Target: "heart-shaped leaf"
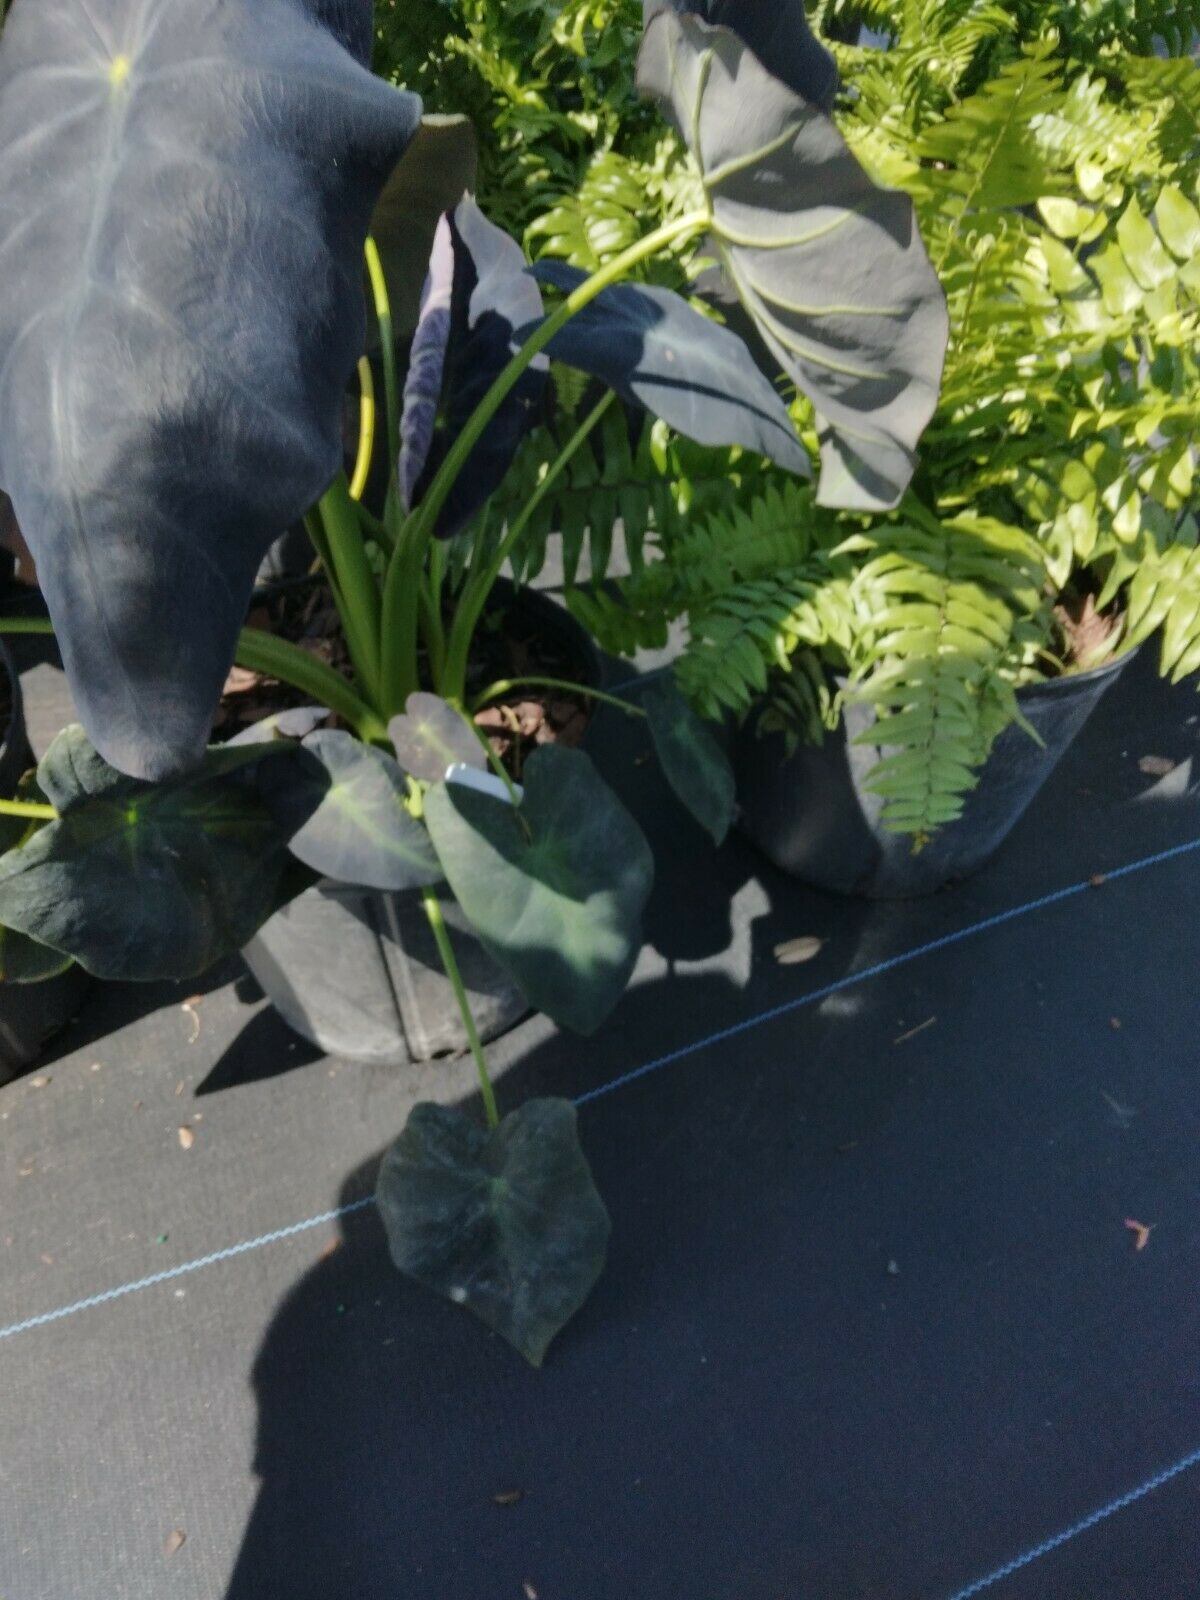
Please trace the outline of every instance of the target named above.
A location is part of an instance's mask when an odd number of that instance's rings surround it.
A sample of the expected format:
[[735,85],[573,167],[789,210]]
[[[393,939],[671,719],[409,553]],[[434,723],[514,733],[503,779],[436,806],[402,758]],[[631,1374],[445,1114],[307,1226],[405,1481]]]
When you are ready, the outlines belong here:
[[524,797],[519,809],[461,785],[438,784],[426,797],[426,818],[442,867],[459,904],[496,960],[507,970],[531,1004],[563,1026],[587,1035],[600,1025],[623,993],[641,945],[641,916],[653,883],[653,862],[643,832],[583,752],[548,745],[535,751],[523,769]]
[[486,771],[488,763],[482,744],[462,715],[439,696],[419,690],[408,697],[405,713],[392,718],[388,728],[401,768],[415,779],[430,783],[441,782],[452,765],[464,765]]
[[78,726],[61,733],[39,765],[39,786],[61,815],[0,859],[0,923],[70,955],[97,977],[143,980],[193,977],[245,943],[276,907],[289,858],[285,838],[256,791],[254,779],[258,763],[289,760],[294,747],[278,744],[209,751],[202,765],[173,780],[151,785],[123,776],[105,762]]
[[[399,484],[406,509],[417,507],[453,443],[520,343],[515,331],[541,319],[542,301],[519,246],[485,217],[473,200],[465,199],[438,223],[405,385]],[[461,530],[501,483],[520,444],[532,424],[545,387],[549,359],[540,355],[520,378],[487,427],[441,509],[434,532],[447,538]]]
[[838,86],[838,71],[832,54],[812,35],[803,0],[642,0],[645,26],[664,9],[690,14],[711,25],[725,27],[737,34],[774,78],[779,80],[808,102],[827,111],[831,109]]
[[[688,144],[700,171],[714,253],[771,352],[819,414],[822,461],[819,503],[849,509],[879,510],[897,504],[913,474],[917,442],[936,405],[948,335],[946,301],[923,246],[909,197],[872,184],[828,116],[771,71],[738,33],[663,9],[649,24],[639,59],[638,80]],[[729,20],[752,10],[729,1]]]
[[377,245],[387,285],[394,332],[402,338],[416,327],[436,229],[444,213],[453,210],[467,193],[476,190],[478,151],[474,128],[465,116],[426,114],[412,142],[387,181],[374,212],[370,231]]
[[[547,347],[551,357],[603,381],[629,403],[642,406],[684,435],[704,445],[743,445],[795,473],[811,477],[811,464],[783,401],[736,334],[692,308],[684,299],[668,290],[623,283],[603,291],[556,334]],[[532,269],[538,278],[568,292],[585,280],[586,273],[561,262],[541,261]]]
[[385,753],[364,744],[342,730],[325,730],[307,736],[295,761],[262,770],[259,787],[294,856],[311,869],[338,882],[386,891],[402,891],[441,882],[441,872],[426,830],[406,811],[407,786],[401,768]]
[[551,1341],[584,1303],[603,1270],[611,1225],[579,1142],[575,1107],[561,1099],[534,1099],[506,1117],[494,1131],[487,1132],[458,1109],[419,1103],[382,1163],[376,1196],[394,1262],[401,1271],[470,1311],[507,1340],[534,1366],[540,1366]]
[[719,846],[727,837],[736,810],[736,779],[729,760],[713,728],[696,714],[677,686],[672,675],[652,685],[644,699],[650,730],[663,770],[675,794]]
[[119,769],[146,779],[169,775],[200,760],[263,553],[325,490],[342,462],[342,399],[365,340],[362,248],[377,195],[419,125],[420,101],[377,80],[345,46],[368,47],[370,0],[224,0],[218,5],[159,0],[37,0],[14,7],[0,38],[0,474],[36,561],[76,702],[98,749]]

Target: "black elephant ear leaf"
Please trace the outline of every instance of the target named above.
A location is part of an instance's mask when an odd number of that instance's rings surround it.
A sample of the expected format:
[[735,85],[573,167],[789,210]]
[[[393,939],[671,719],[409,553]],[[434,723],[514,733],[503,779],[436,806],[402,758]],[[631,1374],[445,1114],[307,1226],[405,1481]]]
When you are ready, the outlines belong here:
[[712,250],[769,351],[817,410],[822,462],[817,502],[842,509],[879,510],[897,505],[913,475],[917,443],[936,406],[949,331],[945,297],[920,237],[911,200],[872,183],[827,115],[771,73],[738,33],[663,9],[647,29],[639,59],[638,80],[687,142],[700,171]]
[[475,735],[462,714],[441,697],[419,690],[408,697],[404,713],[393,718],[388,729],[401,768],[415,779],[431,783],[442,782],[451,766],[459,764],[485,771],[489,763],[481,740]]
[[0,982],[27,985],[37,984],[62,975],[73,966],[73,958],[10,928],[0,926]]
[[[811,464],[786,407],[767,377],[754,365],[741,339],[668,290],[629,283],[607,288],[567,322],[546,347],[551,358],[601,379],[630,404],[641,406],[680,433],[704,445],[743,445],[800,475],[811,476]],[[539,279],[569,292],[584,280],[587,274],[564,263],[541,261],[532,270]]]
[[311,733],[292,762],[263,768],[259,789],[286,839],[291,853],[308,868],[341,883],[394,892],[424,887],[440,881],[442,875],[426,831],[406,810],[407,787],[401,770],[390,756],[337,729]]
[[583,1305],[603,1270],[612,1226],[579,1143],[576,1108],[561,1099],[533,1099],[503,1119],[497,1129],[487,1132],[460,1110],[426,1103],[417,1105],[382,1163],[376,1196],[394,1263],[401,1271],[475,1315],[514,1346],[533,1366],[541,1366],[550,1342]]
[[417,325],[422,293],[434,239],[440,219],[477,186],[478,146],[471,122],[464,116],[431,114],[424,117],[419,130],[385,185],[371,221],[371,233],[378,249],[388,291],[394,333],[398,338],[408,335]]
[[328,722],[331,712],[323,706],[301,706],[274,713],[250,725],[226,742],[234,748],[280,740],[301,741]]
[[419,124],[420,102],[373,77],[361,61],[371,30],[368,0],[225,0],[219,5],[162,0],[39,0],[14,6],[0,39],[0,241],[5,292],[0,297],[0,477],[35,557],[79,712],[97,746],[117,768],[142,779],[167,776],[200,760],[263,553],[323,492],[342,463],[342,401],[366,336],[361,252],[376,198]]
[[20,847],[0,857],[0,924],[70,955],[95,976],[119,980],[193,977],[246,943],[276,907],[289,860],[285,837],[259,795],[257,782],[262,764],[293,761],[297,747],[280,743],[210,751],[200,764],[177,778],[150,785],[122,775],[106,763],[77,726],[56,738],[39,766],[39,786],[60,814]]
[[523,771],[524,796],[520,809],[465,784],[437,784],[426,796],[425,817],[447,880],[475,931],[532,1005],[563,1026],[584,1034],[594,1033],[623,994],[641,946],[641,917],[654,880],[650,850],[638,825],[583,752],[547,745],[532,754]]
[[[450,242],[439,225],[414,344],[402,421],[401,483],[406,510],[418,506],[445,457],[477,406],[520,345],[517,331],[541,320],[543,302],[518,245],[488,220],[473,200],[466,198],[444,220]],[[517,450],[535,419],[545,386],[550,361],[541,354],[518,381],[489,424],[442,507],[434,530],[440,538],[460,532],[501,483]]]
[[713,26],[722,26],[736,33],[769,72],[806,101],[826,111],[831,110],[838,87],[838,73],[835,59],[813,34],[803,0],[643,0],[644,25],[648,26],[655,16],[667,9],[693,15]]
[[652,685],[644,699],[650,730],[663,770],[674,793],[719,846],[726,839],[734,818],[736,805],[736,781],[734,771],[713,727],[698,716],[680,691],[672,675]]

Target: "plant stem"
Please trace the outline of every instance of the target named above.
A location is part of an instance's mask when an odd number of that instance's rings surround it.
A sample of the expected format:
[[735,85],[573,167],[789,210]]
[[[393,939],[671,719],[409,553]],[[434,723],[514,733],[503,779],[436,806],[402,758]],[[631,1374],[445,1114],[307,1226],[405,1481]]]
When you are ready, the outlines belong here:
[[10,800],[0,801],[0,815],[47,821],[58,820],[58,814],[54,807],[48,804]]
[[389,468],[393,466],[399,445],[400,407],[398,375],[395,353],[393,320],[386,280],[375,239],[368,237],[365,250],[366,263],[378,325],[385,390],[386,443]]
[[33,618],[0,618],[0,635],[53,635],[54,629],[49,618]]
[[512,554],[534,515],[568,465],[616,398],[615,392],[610,390],[601,399],[584,420],[548,469],[540,484],[505,535],[496,552],[479,576],[470,578],[457,608],[452,628],[444,692],[448,698],[463,698],[469,653],[480,618],[505,562]]
[[454,991],[478,1074],[489,1129],[496,1129],[500,1121],[494,1091],[488,1074],[483,1047],[470,1007],[469,1001],[445,923],[441,905],[433,888],[423,890],[423,905],[448,979]]
[[359,501],[356,505],[357,516],[364,533],[380,547],[385,553],[390,554],[393,547],[392,538],[384,523],[372,513]]
[[699,233],[709,225],[707,212],[696,212],[659,227],[605,265],[574,290],[515,353],[484,396],[447,453],[419,508],[408,518],[385,576],[383,613],[385,709],[398,709],[407,695],[406,665],[402,656],[407,620],[405,608],[415,603],[406,593],[413,580],[413,566],[419,571],[425,548],[447,497],[483,433],[525,371],[574,315],[644,260],[686,235]]
[[350,497],[356,502],[360,502],[367,485],[371,468],[376,432],[376,401],[373,376],[369,360],[364,355],[357,364],[360,384],[360,430],[357,457],[349,488]]
[[551,677],[535,676],[524,676],[496,682],[473,700],[471,708],[472,712],[476,712],[489,702],[505,695],[515,689],[525,686],[557,688],[616,707],[631,717],[645,719],[647,714],[643,708],[633,705],[617,696],[591,688],[585,685]]
[[350,494],[344,472],[340,472],[318,504],[331,564],[330,569],[336,580],[334,596],[360,685],[372,702],[378,703],[380,687],[381,641],[380,597],[375,576],[367,557],[356,505]]
[[289,683],[340,716],[364,742],[388,744],[386,728],[378,715],[337,672],[305,651],[260,629],[247,627],[240,634],[235,659],[240,666]]

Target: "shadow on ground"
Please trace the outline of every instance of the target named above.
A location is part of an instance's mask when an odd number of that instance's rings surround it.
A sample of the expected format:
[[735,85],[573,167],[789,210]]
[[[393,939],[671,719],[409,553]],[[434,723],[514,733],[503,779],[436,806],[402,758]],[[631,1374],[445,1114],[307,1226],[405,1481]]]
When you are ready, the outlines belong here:
[[[690,1043],[703,1046],[583,1106],[581,1135],[615,1222],[608,1271],[538,1374],[474,1320],[395,1274],[373,1206],[346,1216],[341,1244],[294,1288],[277,1313],[254,1364],[260,1492],[225,1600],[676,1600],[908,1600],[945,1594],[1132,1485],[1200,1439],[1200,1385],[1194,1373],[1195,1264],[1200,1245],[1200,1119],[1194,1068],[1200,1006],[1188,961],[1200,856],[1125,878],[789,1010],[791,1001],[1041,895],[1188,839],[1197,826],[1190,769],[1164,792],[1141,758],[1184,764],[1198,752],[1193,710],[1142,672],[1114,695],[996,864],[958,891],[915,904],[867,906],[832,900],[775,878],[737,841],[718,855],[690,851],[685,821],[661,799],[637,806],[663,870],[648,929],[659,958],[596,1040],[546,1038],[513,1058],[499,1085],[507,1105],[537,1093],[584,1095]],[[1127,1522],[1008,1584],[1006,1600],[1064,1594],[1173,1592],[1181,1546]],[[773,945],[804,933],[826,940],[810,967],[779,968]],[[630,743],[608,774],[636,791],[641,751]],[[345,1178],[343,1205],[371,1194],[376,1160]],[[1151,1250],[1133,1251],[1126,1217],[1157,1223]]]

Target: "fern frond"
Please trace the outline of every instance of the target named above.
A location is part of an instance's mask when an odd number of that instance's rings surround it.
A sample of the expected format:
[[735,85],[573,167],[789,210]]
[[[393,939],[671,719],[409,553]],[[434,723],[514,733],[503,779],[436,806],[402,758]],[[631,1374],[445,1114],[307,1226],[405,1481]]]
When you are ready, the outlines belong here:
[[[1160,114],[1159,143],[1165,159],[1183,166],[1200,160],[1200,63],[1194,58],[1180,57],[1166,59],[1145,56],[1124,60],[1121,65],[1122,76],[1134,107],[1151,107]],[[1200,35],[1200,17],[1193,27]],[[1200,0],[1196,0],[1195,10],[1200,11]]]
[[853,587],[857,626],[850,697],[873,708],[874,724],[858,739],[886,752],[867,779],[867,789],[884,799],[883,822],[891,831],[911,833],[918,848],[936,829],[955,820],[999,729],[1016,716],[1015,683],[1049,629],[1040,594],[1043,564],[1036,542],[1019,530],[979,517],[963,517],[952,523],[915,527],[902,522],[849,540],[844,548],[866,559],[857,570]]
[[791,672],[793,656],[802,649],[819,650],[832,643],[848,644],[854,625],[849,578],[832,570],[825,552],[818,552],[805,564],[775,577],[737,582],[706,605],[689,608],[689,638],[676,667],[680,687],[701,714],[718,720],[731,714],[742,718],[768,690],[774,674]]

